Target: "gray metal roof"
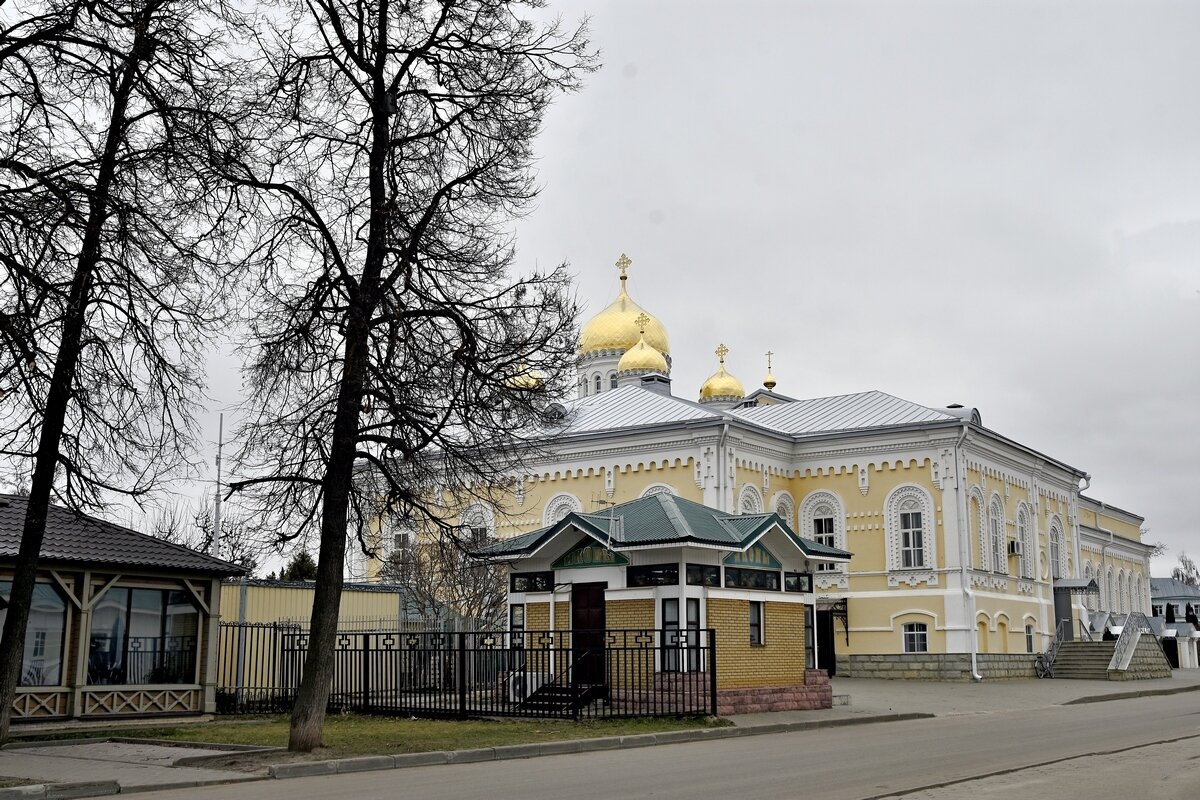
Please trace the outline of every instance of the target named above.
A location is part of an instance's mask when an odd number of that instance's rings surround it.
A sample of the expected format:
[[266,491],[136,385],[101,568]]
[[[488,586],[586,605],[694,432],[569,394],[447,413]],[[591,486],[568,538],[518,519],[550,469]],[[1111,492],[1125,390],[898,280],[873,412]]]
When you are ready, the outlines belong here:
[[721,415],[679,398],[650,391],[631,385],[578,399],[567,405],[567,423],[565,432],[569,435],[700,419],[719,419]]
[[1151,597],[1155,600],[1164,599],[1185,598],[1191,600],[1200,600],[1200,587],[1193,586],[1173,578],[1157,578],[1151,577],[1150,582]]
[[959,418],[946,412],[919,405],[879,391],[870,391],[862,393],[796,401],[734,410],[735,415],[760,425],[793,435],[801,435],[938,422],[960,422]]
[[[245,570],[239,566],[118,525],[51,505],[48,510],[44,537],[39,559],[43,561],[87,565],[103,565],[109,567],[135,567],[141,569],[203,573],[222,576],[243,574]],[[0,495],[0,560],[14,560],[18,554],[26,512],[26,498],[18,495]]]

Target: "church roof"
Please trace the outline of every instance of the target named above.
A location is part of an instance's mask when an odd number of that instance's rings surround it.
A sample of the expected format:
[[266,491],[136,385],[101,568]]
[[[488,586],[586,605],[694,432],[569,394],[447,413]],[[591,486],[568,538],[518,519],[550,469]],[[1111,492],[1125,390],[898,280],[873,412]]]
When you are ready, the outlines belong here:
[[1153,577],[1149,580],[1152,599],[1178,598],[1190,598],[1200,600],[1200,587],[1190,585],[1174,578],[1159,578]]
[[958,417],[878,391],[788,402],[738,409],[732,412],[737,416],[760,425],[793,435],[804,435],[916,424],[961,421]]
[[567,435],[704,419],[719,419],[721,413],[705,409],[696,404],[674,397],[646,390],[638,386],[631,385],[578,399],[568,406]]
[[776,525],[806,556],[822,560],[844,560],[850,558],[850,553],[796,535],[779,515],[772,513],[741,515],[730,514],[666,493],[643,497],[596,513],[572,512],[555,524],[533,532],[490,544],[473,554],[482,557],[518,557],[530,555],[563,532],[573,528],[583,531],[613,550],[651,545],[675,546],[690,544],[740,551],[747,549]]

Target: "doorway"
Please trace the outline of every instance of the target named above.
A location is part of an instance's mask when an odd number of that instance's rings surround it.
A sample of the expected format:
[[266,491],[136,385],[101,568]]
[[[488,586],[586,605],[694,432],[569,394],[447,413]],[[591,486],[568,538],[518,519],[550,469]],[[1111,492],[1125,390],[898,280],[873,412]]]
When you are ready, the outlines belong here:
[[832,609],[824,610],[817,609],[816,614],[816,638],[817,642],[816,665],[818,669],[825,670],[830,677],[836,676],[836,660],[834,626],[834,613]]
[[573,664],[571,682],[578,685],[596,685],[604,683],[605,669],[605,596],[606,582],[593,583],[577,583],[572,585],[571,608]]

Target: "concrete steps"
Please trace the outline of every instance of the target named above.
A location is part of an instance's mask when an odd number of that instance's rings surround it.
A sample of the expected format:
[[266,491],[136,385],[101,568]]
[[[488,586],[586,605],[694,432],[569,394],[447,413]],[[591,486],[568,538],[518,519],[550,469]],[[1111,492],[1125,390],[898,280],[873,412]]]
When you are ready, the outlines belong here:
[[1082,641],[1063,642],[1053,664],[1053,674],[1055,678],[1109,680],[1108,666],[1113,656],[1115,642],[1111,641],[1090,642]]

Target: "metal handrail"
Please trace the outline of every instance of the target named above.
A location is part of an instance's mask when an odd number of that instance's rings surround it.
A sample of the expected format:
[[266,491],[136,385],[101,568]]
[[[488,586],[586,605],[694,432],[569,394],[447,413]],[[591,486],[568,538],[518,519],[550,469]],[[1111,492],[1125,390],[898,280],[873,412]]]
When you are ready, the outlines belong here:
[[1070,620],[1062,619],[1057,625],[1054,637],[1047,647],[1044,656],[1048,670],[1052,672],[1055,659],[1062,642],[1065,638],[1064,634],[1066,627],[1070,625]]
[[[1126,669],[1142,633],[1153,633],[1153,629],[1144,614],[1140,612],[1132,612],[1127,615],[1121,632],[1115,644],[1113,656],[1108,669]],[[1161,650],[1161,645],[1155,636],[1155,640]]]

